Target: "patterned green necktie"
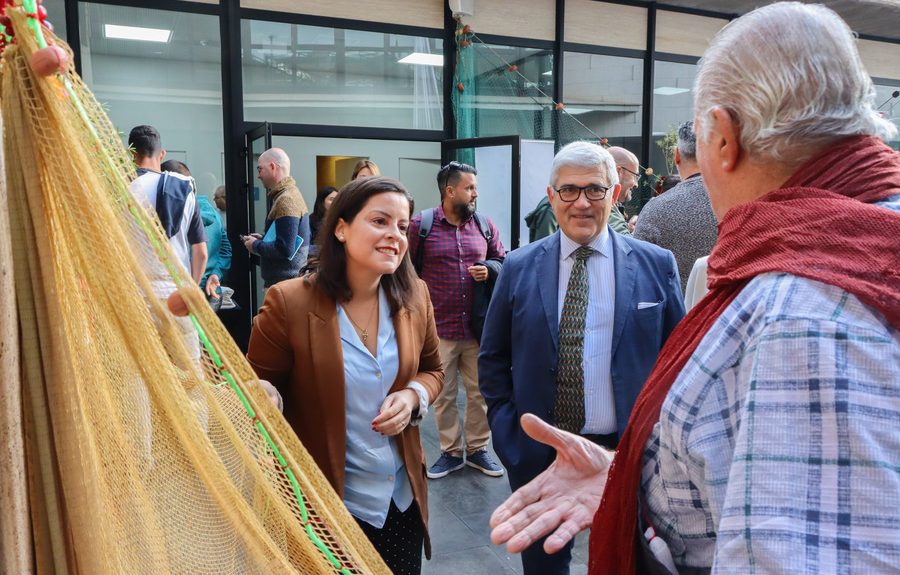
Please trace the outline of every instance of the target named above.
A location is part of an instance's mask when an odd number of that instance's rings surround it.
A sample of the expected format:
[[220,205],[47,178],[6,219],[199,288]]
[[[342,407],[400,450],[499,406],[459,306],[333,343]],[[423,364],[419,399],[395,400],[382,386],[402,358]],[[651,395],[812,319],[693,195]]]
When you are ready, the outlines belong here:
[[576,260],[569,278],[559,326],[559,352],[554,413],[556,427],[573,433],[579,434],[585,423],[583,353],[589,290],[586,261],[594,250],[588,246],[581,246],[575,252]]

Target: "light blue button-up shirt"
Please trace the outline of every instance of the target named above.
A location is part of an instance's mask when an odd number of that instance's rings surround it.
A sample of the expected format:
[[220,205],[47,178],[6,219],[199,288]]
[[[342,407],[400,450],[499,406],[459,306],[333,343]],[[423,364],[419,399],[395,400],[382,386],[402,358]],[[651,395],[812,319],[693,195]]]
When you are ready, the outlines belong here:
[[397,376],[399,367],[399,354],[397,340],[388,302],[383,290],[379,288],[379,312],[377,346],[377,357],[373,357],[361,340],[342,306],[338,305],[338,317],[344,359],[347,433],[344,493],[344,503],[353,516],[381,529],[384,525],[392,498],[400,511],[405,511],[413,501],[413,493],[395,440],[372,430],[371,425]]
[[[604,227],[603,231],[588,245],[595,250],[586,261],[589,290],[583,353],[585,424],[580,433],[587,434],[609,434],[618,430],[611,376],[611,360],[612,338],[615,310],[615,276],[611,241],[608,228]],[[561,230],[558,294],[558,312],[561,317],[570,275],[575,262],[574,253],[581,245],[569,238]]]

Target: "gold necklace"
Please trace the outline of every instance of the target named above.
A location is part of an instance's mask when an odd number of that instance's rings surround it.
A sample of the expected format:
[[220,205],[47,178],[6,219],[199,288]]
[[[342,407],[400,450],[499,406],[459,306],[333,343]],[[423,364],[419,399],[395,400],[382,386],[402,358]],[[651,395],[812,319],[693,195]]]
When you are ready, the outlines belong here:
[[368,327],[371,323],[376,311],[378,307],[379,301],[376,295],[375,303],[369,318],[366,324],[366,328],[362,329],[356,323],[351,316],[348,310],[345,307],[345,312],[347,316],[351,323],[357,331],[361,338],[364,345],[367,344],[368,334]]

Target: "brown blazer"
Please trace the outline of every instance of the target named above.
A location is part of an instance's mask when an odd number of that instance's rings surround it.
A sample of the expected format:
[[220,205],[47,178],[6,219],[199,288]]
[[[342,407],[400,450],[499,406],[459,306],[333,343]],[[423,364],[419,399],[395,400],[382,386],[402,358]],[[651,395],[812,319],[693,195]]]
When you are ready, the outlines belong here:
[[[282,281],[268,289],[264,303],[254,321],[247,357],[258,376],[271,382],[284,397],[284,416],[338,494],[343,498],[346,446],[346,412],[343,355],[335,300],[316,286],[314,276]],[[399,372],[390,392],[402,390],[414,379],[427,390],[431,405],[443,387],[443,375],[432,305],[424,282],[418,280],[416,293],[409,305],[398,311],[393,320],[399,352]],[[426,531],[425,545],[426,557],[430,558],[430,540],[427,534],[428,507],[424,457],[418,427],[408,426],[395,439],[404,462],[415,500],[418,504]]]

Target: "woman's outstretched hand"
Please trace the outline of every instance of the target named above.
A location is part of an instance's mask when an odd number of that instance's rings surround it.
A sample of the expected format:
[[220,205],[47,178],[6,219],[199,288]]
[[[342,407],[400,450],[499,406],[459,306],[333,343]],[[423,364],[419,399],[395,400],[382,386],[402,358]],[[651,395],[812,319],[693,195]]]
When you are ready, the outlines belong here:
[[519,553],[541,538],[551,533],[544,543],[545,552],[554,553],[560,550],[581,531],[589,527],[603,494],[609,468],[614,454],[584,438],[551,426],[532,414],[524,414],[520,420],[523,428],[530,437],[554,448],[557,452],[556,459],[549,468],[511,495],[493,514],[490,520],[492,543],[505,544],[510,553]]

